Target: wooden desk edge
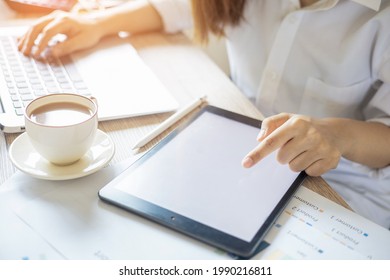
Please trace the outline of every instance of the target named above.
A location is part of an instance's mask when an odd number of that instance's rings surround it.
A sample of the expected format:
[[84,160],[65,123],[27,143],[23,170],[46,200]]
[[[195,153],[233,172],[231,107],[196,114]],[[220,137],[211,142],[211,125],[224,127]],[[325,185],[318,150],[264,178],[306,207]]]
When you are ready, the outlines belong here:
[[337,192],[331,188],[325,180],[321,177],[312,177],[308,176],[304,181],[302,185],[313,191],[342,206],[349,210],[354,211]]

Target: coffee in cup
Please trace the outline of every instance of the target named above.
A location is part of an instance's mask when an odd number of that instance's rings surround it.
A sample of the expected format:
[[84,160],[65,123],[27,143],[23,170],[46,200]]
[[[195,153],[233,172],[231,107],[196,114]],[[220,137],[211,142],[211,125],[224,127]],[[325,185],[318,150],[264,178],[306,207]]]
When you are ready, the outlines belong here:
[[97,108],[96,101],[82,95],[61,93],[46,95],[33,100],[26,108],[25,115],[25,123],[26,131],[32,145],[41,156],[56,165],[69,165],[79,160],[90,148],[94,140],[98,125]]

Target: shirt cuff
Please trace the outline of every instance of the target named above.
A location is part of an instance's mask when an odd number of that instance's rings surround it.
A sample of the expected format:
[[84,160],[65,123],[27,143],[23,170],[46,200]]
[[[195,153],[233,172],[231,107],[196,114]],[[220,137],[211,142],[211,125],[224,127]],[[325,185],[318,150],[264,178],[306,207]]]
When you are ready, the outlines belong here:
[[[377,169],[370,168],[364,165],[359,164],[357,163],[353,163],[353,166],[357,169],[366,174],[370,177],[378,179],[385,179],[383,178],[389,179],[390,177],[390,166],[387,166],[383,168]],[[381,123],[390,127],[390,118],[388,117],[379,118],[381,117],[377,118],[373,118],[366,121],[369,122],[376,122]]]
[[174,33],[188,29],[192,27],[192,18],[190,6],[188,0],[149,0],[149,3],[155,8],[162,18],[164,26],[164,31],[168,33]]
[[356,163],[354,163],[351,165],[362,173],[367,174],[369,177],[374,178],[379,180],[386,179],[390,179],[390,166],[387,166],[383,168],[376,169],[367,167],[367,166]]
[[376,118],[368,119],[367,122],[376,122],[381,123],[390,127],[390,118],[388,117],[380,117]]

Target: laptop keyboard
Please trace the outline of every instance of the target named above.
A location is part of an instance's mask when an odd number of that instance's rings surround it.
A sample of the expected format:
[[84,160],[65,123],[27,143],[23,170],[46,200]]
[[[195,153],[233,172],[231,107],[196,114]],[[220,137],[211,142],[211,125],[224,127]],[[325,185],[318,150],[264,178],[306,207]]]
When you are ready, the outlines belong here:
[[17,50],[17,39],[10,36],[0,36],[0,66],[3,73],[7,89],[10,95],[16,115],[23,115],[25,108],[30,101],[37,97],[52,93],[75,93],[85,95],[90,95],[89,91],[71,60],[70,57],[63,57],[60,59],[51,57],[38,60],[25,56]]

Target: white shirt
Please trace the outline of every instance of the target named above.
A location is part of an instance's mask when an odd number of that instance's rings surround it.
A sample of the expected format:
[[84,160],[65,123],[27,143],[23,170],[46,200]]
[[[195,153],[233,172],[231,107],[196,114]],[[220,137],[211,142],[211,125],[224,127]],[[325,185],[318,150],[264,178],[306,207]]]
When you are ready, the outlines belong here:
[[[238,27],[228,27],[226,31],[227,47],[232,79],[235,83],[256,105],[264,115],[268,116],[282,112],[298,113],[318,117],[342,117],[360,120],[381,122],[390,126],[390,0],[321,0],[310,6],[301,9],[299,0],[247,0],[244,12],[244,19]],[[390,227],[390,167],[376,170],[342,159],[338,168],[323,175],[326,180],[347,202],[356,212],[388,228]],[[175,32],[191,25],[190,11],[187,1],[161,0],[151,1],[162,16],[167,32]]]

